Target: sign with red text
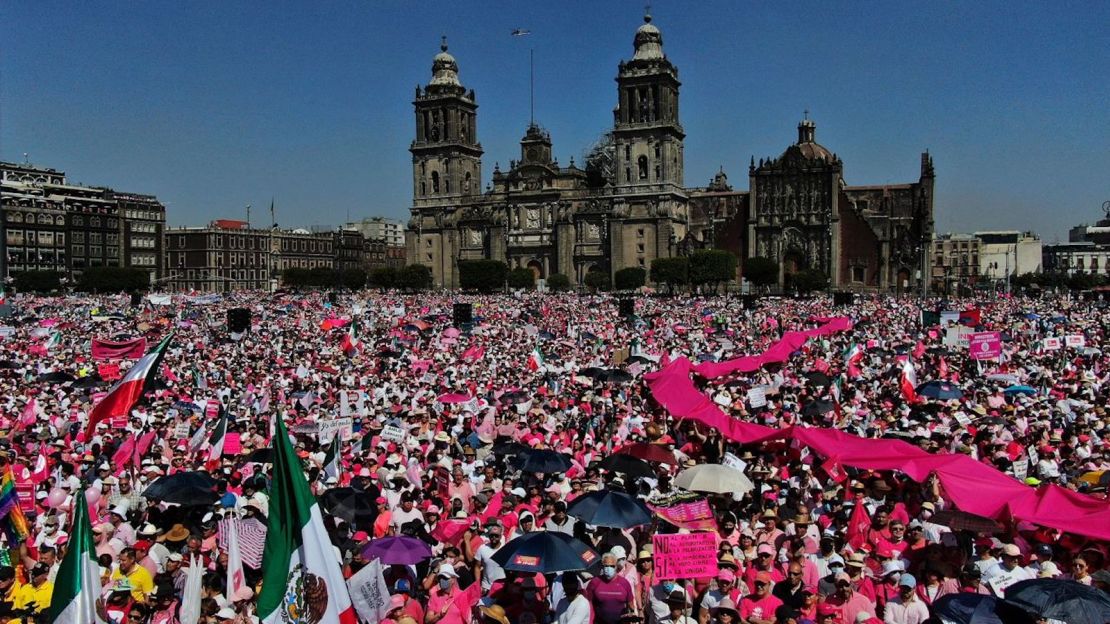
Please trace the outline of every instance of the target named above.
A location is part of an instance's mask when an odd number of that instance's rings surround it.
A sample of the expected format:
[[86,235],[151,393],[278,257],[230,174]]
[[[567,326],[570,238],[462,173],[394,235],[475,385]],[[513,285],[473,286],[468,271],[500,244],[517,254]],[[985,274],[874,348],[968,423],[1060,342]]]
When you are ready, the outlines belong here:
[[653,557],[655,576],[659,580],[715,577],[718,572],[717,555],[718,535],[714,532],[703,532],[686,534],[657,534],[653,536]]

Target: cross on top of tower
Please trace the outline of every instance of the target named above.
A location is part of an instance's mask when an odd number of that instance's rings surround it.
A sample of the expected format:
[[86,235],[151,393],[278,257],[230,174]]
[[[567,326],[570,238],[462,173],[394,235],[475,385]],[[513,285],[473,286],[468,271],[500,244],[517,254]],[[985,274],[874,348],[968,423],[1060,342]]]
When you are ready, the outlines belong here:
[[808,108],[804,110],[804,120],[808,120],[808,116],[809,112]]
[[645,12],[644,19],[645,23],[650,23],[652,19],[651,12],[651,7],[650,3],[645,5]]
[[447,39],[446,35],[442,35],[441,38],[441,51],[447,52],[446,51],[448,50]]

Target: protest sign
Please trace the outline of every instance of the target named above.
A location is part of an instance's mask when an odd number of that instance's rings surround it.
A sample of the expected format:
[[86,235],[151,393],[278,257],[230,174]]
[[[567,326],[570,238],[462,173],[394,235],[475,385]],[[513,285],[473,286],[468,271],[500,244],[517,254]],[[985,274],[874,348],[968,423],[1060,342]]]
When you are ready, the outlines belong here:
[[974,360],[988,360],[1000,358],[1002,351],[1001,333],[997,332],[981,332],[971,334],[968,339],[969,356]]
[[766,397],[767,387],[761,385],[749,389],[747,393],[747,400],[751,408],[756,408],[765,406],[767,403]]
[[1042,347],[1044,351],[1051,351],[1058,350],[1062,348],[1062,340],[1058,337],[1045,337],[1042,343]]
[[1072,348],[1082,348],[1086,346],[1085,336],[1078,334],[1065,336],[1065,346]]
[[694,578],[715,577],[718,571],[717,560],[717,537],[715,533],[704,532],[687,534],[657,534],[653,536],[653,556],[655,577],[660,580],[683,578],[688,579]]
[[735,468],[743,473],[747,469],[747,462],[741,459],[731,452],[725,452],[722,457],[721,464],[727,466]]
[[382,440],[389,442],[399,443],[403,442],[406,434],[402,428],[392,425],[386,425],[382,430],[380,435],[381,435]]
[[14,485],[18,497],[20,509],[24,512],[36,512],[34,495],[35,487],[33,482],[18,482]]
[[945,337],[943,342],[944,346],[952,348],[967,348],[969,343],[969,336],[975,332],[970,327],[960,325],[951,327],[946,330]]
[[120,379],[120,365],[117,363],[102,363],[97,365],[97,371],[99,376],[105,381],[114,381]]
[[383,619],[388,611],[390,597],[388,585],[385,580],[381,562],[376,559],[368,564],[347,580],[347,584],[352,603],[361,620],[370,624],[376,624]]
[[237,455],[240,453],[242,449],[240,433],[236,432],[229,432],[225,434],[224,443],[223,454],[232,456]]
[[187,422],[183,423],[179,423],[175,425],[174,434],[174,438],[179,439],[186,439],[190,437],[191,429],[190,424]]
[[1018,574],[1016,569],[1015,571],[998,573],[989,580],[988,584],[994,594],[999,597],[1004,597],[1006,588],[1026,578]]
[[1013,473],[1016,479],[1024,481],[1026,479],[1028,472],[1028,459],[1022,458],[1012,464]]
[[338,432],[342,441],[348,441],[352,436],[352,428],[353,422],[351,418],[337,418],[318,422],[317,436],[320,443],[329,443]]
[[706,499],[693,492],[685,492],[647,502],[648,508],[668,522],[680,528],[691,530],[718,530],[715,517]]

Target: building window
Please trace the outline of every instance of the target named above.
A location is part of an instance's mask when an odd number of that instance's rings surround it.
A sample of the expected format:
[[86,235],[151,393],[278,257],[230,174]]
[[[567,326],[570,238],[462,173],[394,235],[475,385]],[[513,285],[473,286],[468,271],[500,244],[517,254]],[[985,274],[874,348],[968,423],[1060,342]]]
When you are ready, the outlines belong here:
[[641,155],[637,160],[638,168],[638,179],[642,180],[646,180],[648,177],[648,160],[646,156]]
[[84,226],[84,218],[78,215],[74,215],[71,219],[72,225],[77,226]]
[[92,227],[101,227],[101,220],[99,216],[90,217],[89,224]]
[[637,246],[637,252],[639,253],[643,253],[645,247],[644,243],[638,243]]
[[852,281],[861,283],[865,282],[865,267],[852,267]]

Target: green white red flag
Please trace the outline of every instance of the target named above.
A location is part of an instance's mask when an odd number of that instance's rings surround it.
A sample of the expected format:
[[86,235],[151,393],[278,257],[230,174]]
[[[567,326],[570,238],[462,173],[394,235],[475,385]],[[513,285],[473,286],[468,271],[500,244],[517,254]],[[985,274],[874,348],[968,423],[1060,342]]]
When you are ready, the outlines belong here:
[[98,423],[117,417],[126,417],[133,407],[152,386],[168,346],[173,337],[172,333],[165,338],[151,351],[138,360],[121,380],[115,384],[105,397],[90,409],[86,434],[90,436]]
[[73,522],[69,536],[69,547],[59,566],[46,620],[58,624],[103,624],[103,620],[97,614],[96,603],[101,594],[100,568],[97,561],[92,529],[82,494],[80,503],[73,506]]

